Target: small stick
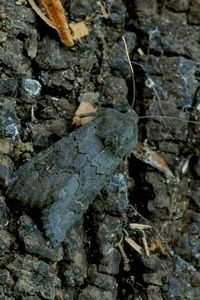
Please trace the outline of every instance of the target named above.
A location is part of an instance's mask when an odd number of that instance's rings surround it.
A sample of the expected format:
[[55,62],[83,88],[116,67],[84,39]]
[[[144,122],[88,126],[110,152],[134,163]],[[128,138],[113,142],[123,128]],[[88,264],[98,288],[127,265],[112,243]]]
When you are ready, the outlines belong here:
[[124,237],[122,237],[119,242],[115,244],[115,248],[116,246],[119,250],[121,254],[123,260],[124,270],[125,271],[130,271],[129,259],[128,258],[123,248],[121,242],[122,244],[123,238]]
[[142,241],[144,246],[145,252],[147,256],[150,256],[149,248],[147,243],[146,236],[144,230],[139,230],[141,231],[143,236],[142,237]]
[[133,93],[132,107],[134,107],[135,99],[135,81],[134,70],[132,66],[132,65],[128,51],[128,49],[126,41],[123,35],[122,37],[122,41],[123,39],[126,54],[129,65],[132,75],[132,79]]

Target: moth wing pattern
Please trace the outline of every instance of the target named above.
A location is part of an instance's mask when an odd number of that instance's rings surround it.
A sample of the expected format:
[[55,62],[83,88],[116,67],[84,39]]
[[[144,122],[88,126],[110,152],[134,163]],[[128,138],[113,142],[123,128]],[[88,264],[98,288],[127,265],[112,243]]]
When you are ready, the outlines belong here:
[[137,115],[132,111],[123,114],[113,109],[107,109],[103,110],[97,118],[84,126],[78,129],[45,150],[37,154],[14,173],[8,188],[8,195],[9,199],[22,206],[27,207],[35,207],[42,210],[42,214],[43,222],[47,237],[49,237],[54,247],[58,246],[64,239],[67,233],[70,229],[85,212],[99,192],[108,181],[125,156],[130,153],[137,142]]

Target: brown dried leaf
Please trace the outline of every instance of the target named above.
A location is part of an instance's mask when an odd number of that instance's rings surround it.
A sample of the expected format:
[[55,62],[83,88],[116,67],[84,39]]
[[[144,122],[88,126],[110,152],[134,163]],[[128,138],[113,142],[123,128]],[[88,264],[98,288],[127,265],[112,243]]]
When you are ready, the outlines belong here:
[[88,27],[87,29],[86,25],[84,21],[76,23],[70,23],[69,26],[72,32],[73,38],[75,41],[79,41],[82,38],[88,35],[89,34]]
[[152,252],[156,250],[158,250],[162,254],[169,257],[169,253],[168,253],[160,239],[157,236],[156,239],[151,242],[151,246],[149,248],[151,252],[152,250]]
[[[48,18],[44,15],[40,8],[35,4],[34,0],[28,0],[32,8],[43,21],[49,26],[56,30],[59,36],[61,41],[67,46],[70,47],[74,45],[74,40],[79,40],[83,37],[89,34],[87,27],[85,22],[74,23],[68,24],[67,18],[66,18],[64,9],[60,0],[40,0],[40,4],[45,10],[48,17]],[[87,17],[86,20],[87,22]]]
[[43,13],[39,7],[35,4],[34,0],[28,0],[28,1],[32,8],[41,19],[49,26],[54,29],[56,29],[56,27]]
[[46,12],[48,17],[55,26],[55,28],[61,40],[65,45],[70,47],[74,45],[74,43],[73,39],[65,13],[64,9],[60,0],[40,0],[40,3],[44,8]]
[[82,101],[79,106],[75,113],[72,123],[78,126],[82,126],[90,121],[94,118],[94,116],[90,116],[82,117],[84,115],[88,115],[88,114],[96,112],[97,109],[90,103],[85,101]]
[[164,173],[167,178],[173,178],[174,180],[174,176],[173,174],[167,165],[167,164],[163,158],[155,151],[152,150],[148,145],[139,143],[141,144],[137,144],[133,151],[133,153],[135,156],[135,157],[152,166],[157,169],[163,173]]

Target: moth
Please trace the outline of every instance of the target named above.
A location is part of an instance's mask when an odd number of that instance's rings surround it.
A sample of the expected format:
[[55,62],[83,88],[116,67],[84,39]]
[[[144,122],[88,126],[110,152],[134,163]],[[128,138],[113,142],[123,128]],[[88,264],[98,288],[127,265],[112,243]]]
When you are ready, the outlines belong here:
[[57,247],[62,243],[70,229],[83,215],[96,196],[109,180],[112,174],[123,160],[131,151],[137,143],[137,122],[138,118],[135,112],[131,110],[124,114],[113,109],[107,108],[100,112],[98,117],[84,126],[76,130],[70,134],[43,151],[37,154],[17,170],[12,177],[9,184],[7,194],[11,202],[18,206],[40,209],[46,236],[50,239],[53,247]]

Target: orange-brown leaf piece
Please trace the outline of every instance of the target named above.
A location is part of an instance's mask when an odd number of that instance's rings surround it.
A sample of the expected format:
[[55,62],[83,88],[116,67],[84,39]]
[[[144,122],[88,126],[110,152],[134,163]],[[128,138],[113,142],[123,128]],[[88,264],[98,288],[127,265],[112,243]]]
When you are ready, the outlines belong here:
[[124,240],[135,250],[140,254],[142,254],[143,250],[141,246],[134,241],[134,240],[129,237],[125,236]]
[[43,13],[39,7],[35,4],[34,0],[28,0],[29,3],[32,8],[43,21],[49,26],[54,29],[56,29],[56,27]]
[[[82,101],[79,106],[74,115],[72,124],[75,124],[77,126],[82,126],[84,125],[90,121],[95,117],[93,116],[87,116],[88,114],[96,112],[97,109],[90,103],[85,101]],[[85,117],[83,116],[86,115]]]
[[65,45],[69,47],[74,45],[73,37],[72,36],[65,13],[64,9],[60,1],[61,0],[40,0],[40,3],[44,8],[46,12],[48,17],[55,26],[55,28],[61,40]]
[[83,21],[76,23],[70,23],[69,26],[72,32],[73,38],[76,41],[78,41],[82,38],[88,35],[89,33],[88,28],[86,26],[85,22]]
[[167,165],[167,164],[163,158],[155,151],[151,150],[151,149],[148,145],[144,144],[137,144],[133,151],[133,153],[135,156],[135,157],[152,166],[165,174],[167,178],[173,178],[174,180],[174,176],[173,174]]
[[169,254],[159,238],[157,236],[156,239],[151,242],[150,251],[154,251],[158,250],[162,255],[170,257],[169,256]]

